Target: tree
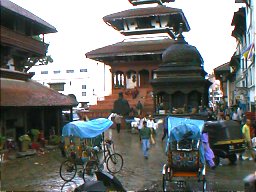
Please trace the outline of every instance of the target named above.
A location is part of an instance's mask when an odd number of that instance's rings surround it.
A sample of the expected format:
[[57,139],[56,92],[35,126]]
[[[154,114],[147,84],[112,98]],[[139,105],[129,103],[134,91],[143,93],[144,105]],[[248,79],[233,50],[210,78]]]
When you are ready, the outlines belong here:
[[[47,55],[48,47],[47,45],[46,56],[40,57],[30,57],[26,60],[24,65],[25,69],[25,73],[26,72],[32,67],[36,65],[47,65],[48,63],[52,63],[53,61],[52,57],[50,56],[52,55]],[[34,36],[33,38],[39,41],[42,41],[43,43],[43,39],[39,36]]]

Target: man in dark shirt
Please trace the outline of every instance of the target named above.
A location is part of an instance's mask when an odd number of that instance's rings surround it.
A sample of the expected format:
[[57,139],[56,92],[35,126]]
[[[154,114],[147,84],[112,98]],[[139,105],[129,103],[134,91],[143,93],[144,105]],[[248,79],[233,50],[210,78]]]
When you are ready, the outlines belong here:
[[120,114],[121,115],[125,117],[125,116],[129,116],[129,114],[131,110],[129,104],[127,100],[123,98],[123,93],[121,92],[119,93],[119,97],[118,99],[114,101],[113,112],[114,113]]
[[120,120],[119,121],[117,121],[121,123],[117,124],[117,130],[119,134],[121,127],[123,119],[124,117],[124,119],[129,116],[129,114],[131,111],[129,104],[127,100],[123,98],[123,93],[121,92],[119,93],[119,97],[118,99],[114,101],[114,104],[112,112],[117,114],[120,116]]

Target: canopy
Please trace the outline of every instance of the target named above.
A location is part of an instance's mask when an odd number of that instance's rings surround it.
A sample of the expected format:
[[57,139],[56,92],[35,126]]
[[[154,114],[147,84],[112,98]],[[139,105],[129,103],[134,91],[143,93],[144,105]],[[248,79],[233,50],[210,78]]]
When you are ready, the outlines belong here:
[[72,136],[78,137],[83,139],[84,138],[93,138],[99,135],[109,128],[110,128],[113,123],[111,120],[104,118],[98,118],[93,120],[87,121],[74,121],[67,124],[63,127],[62,131],[62,135],[63,137]]
[[[198,120],[186,118],[170,117],[172,116],[168,117],[168,139],[166,147],[166,153],[168,150],[169,143],[170,145],[172,141],[176,141],[178,142],[182,140],[182,139],[186,139],[201,140],[202,133],[204,125],[204,121],[202,120]],[[200,161],[200,162],[204,164],[205,162],[204,152],[204,148],[203,145],[199,145]]]
[[184,136],[191,139],[200,139],[201,135],[204,125],[204,121],[202,120],[198,120],[186,118],[170,117],[168,117],[168,138],[170,139],[174,139],[177,141],[178,141],[182,140]]

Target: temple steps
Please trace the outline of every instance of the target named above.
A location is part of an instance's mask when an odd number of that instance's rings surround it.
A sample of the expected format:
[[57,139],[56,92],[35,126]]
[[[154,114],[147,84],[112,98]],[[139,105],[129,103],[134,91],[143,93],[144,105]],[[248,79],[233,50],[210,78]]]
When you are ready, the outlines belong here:
[[98,100],[97,105],[93,105],[89,107],[89,112],[85,112],[87,116],[91,119],[93,118],[104,117],[108,117],[111,112],[112,111],[114,102],[118,97],[119,92],[123,92],[124,97],[129,103],[130,107],[135,109],[136,107],[137,102],[139,101],[142,103],[143,107],[143,113],[152,114],[154,108],[153,99],[151,95],[152,88],[139,88],[138,90],[139,92],[136,98],[133,98],[131,93],[129,92],[132,90],[118,89],[114,89],[112,90],[112,94],[108,96],[105,96],[104,100],[99,101]]

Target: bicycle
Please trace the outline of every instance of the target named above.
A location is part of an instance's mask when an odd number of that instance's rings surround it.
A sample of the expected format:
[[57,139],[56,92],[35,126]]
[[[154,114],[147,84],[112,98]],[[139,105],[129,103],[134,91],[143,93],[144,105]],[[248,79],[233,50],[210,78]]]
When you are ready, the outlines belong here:
[[[104,158],[104,162],[106,162],[107,169],[109,172],[114,174],[119,172],[122,169],[123,165],[123,158],[119,153],[115,152],[114,144],[113,140],[108,139],[104,142],[103,146],[104,148],[103,152]],[[107,156],[106,154],[107,152]]]
[[62,163],[60,167],[60,177],[65,181],[70,181],[74,178],[76,174],[78,169],[78,165],[82,165],[82,177],[85,182],[85,175],[93,175],[95,171],[102,171],[104,168],[104,164],[106,164],[106,167],[109,172],[113,174],[117,173],[122,169],[123,165],[123,158],[120,154],[115,152],[114,144],[112,140],[105,140],[103,144],[103,157],[102,162],[100,159],[98,154],[100,153],[100,148],[97,146],[92,147],[88,146],[83,146],[82,156],[78,158],[74,148],[71,147],[70,157],[63,162]]

